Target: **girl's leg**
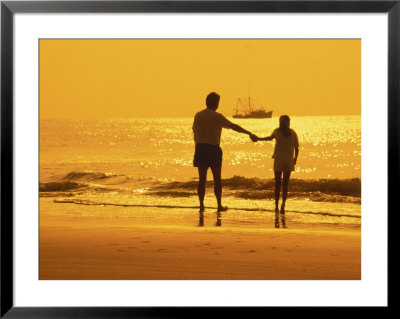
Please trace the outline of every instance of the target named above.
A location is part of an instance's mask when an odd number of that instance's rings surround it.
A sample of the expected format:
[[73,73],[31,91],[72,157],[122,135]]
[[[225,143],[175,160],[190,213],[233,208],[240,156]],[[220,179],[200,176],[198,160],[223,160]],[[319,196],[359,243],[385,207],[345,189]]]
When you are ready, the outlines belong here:
[[279,201],[281,184],[281,180],[282,172],[278,171],[274,171],[275,177],[275,228],[279,228],[279,210],[278,205],[279,207]]
[[283,172],[283,182],[282,189],[283,187],[282,194],[283,192],[282,197],[281,214],[284,214],[285,210],[285,205],[287,197],[289,180],[290,178],[291,173],[290,171],[288,172]]
[[280,190],[281,186],[281,182],[282,172],[280,171],[274,171],[275,177],[275,208],[277,211],[279,204]]

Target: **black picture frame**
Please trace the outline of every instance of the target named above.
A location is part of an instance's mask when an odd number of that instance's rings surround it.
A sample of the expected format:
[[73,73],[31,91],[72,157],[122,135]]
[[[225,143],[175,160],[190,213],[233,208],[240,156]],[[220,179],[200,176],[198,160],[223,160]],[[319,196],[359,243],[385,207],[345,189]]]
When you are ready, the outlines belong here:
[[[213,13],[238,12],[255,13],[259,12],[280,13],[388,13],[388,171],[388,228],[393,224],[393,215],[399,212],[398,193],[400,177],[399,169],[400,119],[400,6],[400,0],[392,1],[372,1],[368,0],[350,1],[279,1],[260,1],[1,1],[1,282],[1,309],[0,316],[7,318],[171,318],[185,317],[190,318],[211,315],[221,316],[234,315],[256,316],[272,314],[281,315],[283,310],[276,307],[241,307],[235,308],[219,307],[215,308],[203,307],[194,308],[190,307],[68,307],[15,307],[13,301],[13,140],[13,21],[15,13],[120,13],[125,12],[148,13]],[[316,314],[327,314],[326,307],[309,308],[305,307],[290,307],[284,310],[296,311],[296,316],[301,316],[311,311]],[[371,313],[376,309],[386,311],[391,311],[391,295],[388,293],[388,307],[362,308]],[[328,309],[330,314],[337,315],[341,309],[337,307]],[[388,263],[392,232],[388,229]]]

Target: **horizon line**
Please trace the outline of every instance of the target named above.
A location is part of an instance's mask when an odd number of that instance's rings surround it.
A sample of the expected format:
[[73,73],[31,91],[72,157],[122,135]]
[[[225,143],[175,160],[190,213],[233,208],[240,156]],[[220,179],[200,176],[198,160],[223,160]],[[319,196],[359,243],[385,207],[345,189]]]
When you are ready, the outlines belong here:
[[[40,120],[87,120],[94,119],[92,120],[98,119],[96,120],[105,119],[131,119],[136,118],[140,119],[157,118],[161,119],[162,118],[194,118],[194,114],[189,116],[119,116],[97,117],[39,117]],[[287,114],[291,117],[318,117],[341,116],[360,116],[363,114],[334,114],[326,115],[322,114],[314,115],[293,115]],[[270,118],[247,118],[241,119],[239,118],[234,120],[244,120],[251,119],[266,120],[276,118],[280,118],[278,117],[282,115],[277,115]],[[228,118],[232,118],[232,116],[229,116],[223,115]]]

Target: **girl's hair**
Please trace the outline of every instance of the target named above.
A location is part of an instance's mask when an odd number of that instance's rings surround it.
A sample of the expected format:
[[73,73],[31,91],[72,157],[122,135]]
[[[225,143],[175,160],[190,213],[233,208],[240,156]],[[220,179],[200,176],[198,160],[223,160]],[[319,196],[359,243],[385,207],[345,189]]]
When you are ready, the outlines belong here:
[[282,115],[279,119],[279,130],[285,137],[289,137],[291,135],[289,125],[290,127],[290,119],[288,115]]

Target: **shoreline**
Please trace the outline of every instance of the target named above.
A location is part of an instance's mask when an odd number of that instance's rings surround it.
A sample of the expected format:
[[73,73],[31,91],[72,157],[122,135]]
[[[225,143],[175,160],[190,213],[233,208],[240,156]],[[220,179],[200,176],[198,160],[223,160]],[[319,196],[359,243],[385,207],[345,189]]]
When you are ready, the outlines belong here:
[[[56,207],[68,213],[49,213],[53,204],[40,201],[46,209],[46,214],[41,209],[40,222],[39,280],[46,280],[361,280],[361,227],[329,225],[315,225],[309,226],[293,223],[286,229],[275,229],[272,222],[261,226],[237,224],[219,227],[215,227],[214,212],[206,214],[204,227],[198,227],[195,215],[191,219],[175,217],[168,220],[156,217],[137,219],[119,217],[121,210],[107,218],[97,218],[70,213],[78,208],[72,204],[64,204]],[[102,207],[92,207],[93,211]],[[79,210],[88,208],[78,207]]]

